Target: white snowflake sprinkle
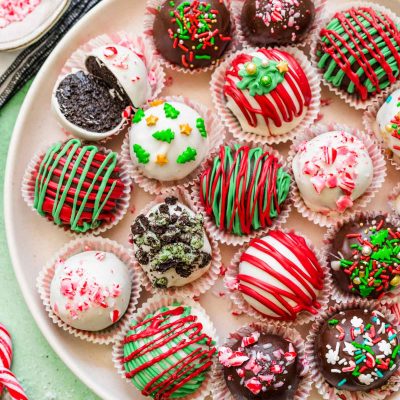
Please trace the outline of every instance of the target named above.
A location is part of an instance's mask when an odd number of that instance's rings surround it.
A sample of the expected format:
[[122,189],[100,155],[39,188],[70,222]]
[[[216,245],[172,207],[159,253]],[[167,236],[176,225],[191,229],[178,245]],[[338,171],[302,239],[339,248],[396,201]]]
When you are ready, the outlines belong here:
[[384,340],[383,340],[378,343],[379,350],[386,356],[388,356],[392,354],[392,348],[390,343]]

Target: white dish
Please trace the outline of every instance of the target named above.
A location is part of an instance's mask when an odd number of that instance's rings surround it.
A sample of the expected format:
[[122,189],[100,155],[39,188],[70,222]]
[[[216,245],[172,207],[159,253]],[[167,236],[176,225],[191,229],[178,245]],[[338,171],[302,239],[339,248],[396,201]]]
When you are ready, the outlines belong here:
[[[68,56],[81,44],[90,38],[103,33],[124,29],[133,34],[140,34],[145,6],[144,0],[129,0],[104,0],[73,28],[60,43],[48,59],[35,80],[21,110],[10,145],[5,182],[5,219],[8,242],[15,272],[23,294],[33,316],[42,332],[56,352],[75,374],[97,394],[105,400],[140,400],[144,398],[120,378],[114,369],[111,358],[111,347],[90,344],[75,338],[60,329],[50,321],[35,287],[36,278],[40,269],[53,254],[70,239],[69,235],[60,231],[31,211],[22,200],[20,186],[25,167],[35,153],[52,143],[65,137],[50,110],[52,89],[59,73]],[[246,317],[233,317],[229,309],[229,300],[213,295],[223,288],[220,281],[216,286],[201,298],[201,303],[207,310],[222,340],[231,331],[249,321]],[[183,94],[211,106],[211,100],[208,88],[210,73],[191,76],[167,71],[167,75],[172,77],[173,85],[166,88],[162,95]],[[338,122],[362,128],[361,112],[350,109],[346,104],[324,89],[323,98],[332,98],[334,103],[322,109],[325,116],[324,122]],[[325,231],[302,218],[293,210],[286,226],[297,229],[309,237],[318,247]],[[388,175],[383,189],[372,203],[371,209],[389,210],[387,196],[398,180],[398,175],[392,166],[388,165]],[[128,230],[135,214],[128,212],[123,221],[104,235],[114,239],[128,247]],[[136,208],[135,216],[152,197],[135,186],[130,204]],[[223,261],[227,265],[235,251],[235,247],[221,246]],[[400,15],[400,3],[392,0],[380,0],[381,4],[391,7]],[[106,144],[119,151],[122,137]],[[286,156],[288,148],[287,144],[276,146]],[[322,399],[314,390],[311,400]],[[391,400],[400,398],[400,394],[392,396]],[[186,83],[190,80],[190,90]]]
[[17,21],[10,24],[0,30],[0,51],[14,51],[19,50],[27,46],[32,44],[43,36],[47,31],[51,29],[67,9],[70,3],[70,0],[42,0],[40,4],[29,14],[21,21]]

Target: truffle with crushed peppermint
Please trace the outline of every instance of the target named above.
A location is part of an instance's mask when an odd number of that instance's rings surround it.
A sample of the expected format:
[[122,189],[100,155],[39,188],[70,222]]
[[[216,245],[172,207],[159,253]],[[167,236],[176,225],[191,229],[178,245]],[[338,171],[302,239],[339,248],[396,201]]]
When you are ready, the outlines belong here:
[[131,293],[131,279],[129,275],[128,268],[115,254],[107,252],[90,250],[76,254],[65,260],[59,259],[55,267],[55,271],[50,288],[50,304],[53,311],[59,318],[69,325],[80,330],[93,331],[100,331],[116,323],[125,313],[129,305]]
[[318,363],[321,373],[329,384],[341,390],[353,391],[367,391],[378,388],[385,384],[398,368],[399,364],[399,344],[397,331],[380,311],[363,309],[358,308],[341,311],[334,315],[324,323],[317,337],[315,348]]
[[342,292],[353,294],[370,299],[380,299],[386,293],[395,289],[400,285],[400,235],[399,228],[392,223],[384,214],[379,216],[363,216],[344,224],[333,238],[327,259],[330,265],[335,282]]
[[256,330],[250,334],[234,342],[230,345],[219,347],[218,358],[223,367],[224,376],[229,390],[237,400],[260,400],[264,399],[273,400],[288,400],[294,398],[300,379],[302,367],[296,350],[292,342],[274,334],[263,333]]
[[255,46],[286,45],[302,41],[311,28],[315,18],[315,9],[313,0],[246,0],[243,6],[241,14],[241,23],[243,32],[249,43]]
[[366,147],[362,141],[348,132],[342,131],[331,131],[319,135],[310,140],[305,142],[300,145],[294,158],[292,166],[295,179],[302,198],[309,209],[327,215],[344,212],[353,206],[354,201],[364,194],[372,182],[373,176],[373,164]]

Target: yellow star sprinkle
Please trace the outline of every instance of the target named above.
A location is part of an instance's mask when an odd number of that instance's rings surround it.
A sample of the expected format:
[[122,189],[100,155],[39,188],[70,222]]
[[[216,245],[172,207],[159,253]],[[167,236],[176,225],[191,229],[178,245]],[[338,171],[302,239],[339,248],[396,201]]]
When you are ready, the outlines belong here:
[[154,107],[160,105],[164,103],[165,101],[161,99],[156,99],[152,101],[149,104],[149,105]]
[[156,125],[157,122],[159,118],[153,115],[150,115],[150,116],[146,118],[147,127],[148,126],[152,126]]
[[159,154],[156,156],[156,160],[155,162],[160,165],[162,166],[163,165],[168,163],[168,160],[166,154]]
[[283,73],[287,73],[289,70],[288,62],[286,61],[282,61],[278,63],[276,67],[281,74]]
[[192,130],[192,129],[189,124],[181,124],[179,125],[180,129],[180,133],[188,136],[191,134]]

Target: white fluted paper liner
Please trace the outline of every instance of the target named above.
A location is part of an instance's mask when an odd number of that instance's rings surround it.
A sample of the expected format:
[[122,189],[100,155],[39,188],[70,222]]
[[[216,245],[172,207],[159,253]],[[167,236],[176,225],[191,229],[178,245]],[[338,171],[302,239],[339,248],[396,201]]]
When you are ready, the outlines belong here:
[[[207,230],[211,235],[215,239],[223,244],[237,246],[242,245],[255,237],[264,235],[270,230],[279,228],[287,222],[292,205],[292,194],[294,185],[292,177],[287,198],[281,206],[281,212],[272,222],[271,226],[252,231],[249,235],[245,235],[241,236],[226,232],[223,228],[224,227],[218,228],[213,215],[208,215],[203,206],[200,197],[200,179],[196,180],[195,184],[191,189],[191,195],[198,210],[200,210],[204,216],[205,223]],[[236,143],[240,146],[246,145],[252,148],[257,147],[262,148],[264,152],[268,152],[277,158],[280,164],[285,171],[289,173],[287,164],[281,154],[276,150],[266,145],[253,140],[249,143],[239,143],[233,140],[223,145],[233,147]],[[212,152],[207,160],[203,164],[202,169],[203,171],[212,165],[214,158],[218,155],[219,147]]]
[[[232,39],[229,45],[220,59],[210,66],[201,68],[186,68],[172,63],[163,57],[156,47],[154,41],[154,34],[153,30],[154,20],[159,11],[160,7],[164,4],[165,0],[147,0],[144,18],[144,34],[148,39],[149,49],[152,53],[162,65],[169,69],[177,72],[191,74],[191,75],[211,71],[223,60],[237,48],[239,44],[236,39],[236,27],[233,19],[231,16],[231,35]],[[230,12],[231,6],[231,0],[223,0],[226,7]]]
[[251,47],[239,50],[227,57],[223,63],[216,69],[211,78],[210,85],[213,104],[220,118],[228,130],[237,140],[246,141],[256,141],[271,145],[289,141],[309,127],[317,118],[320,110],[321,92],[319,77],[306,56],[302,51],[294,47],[287,47],[275,47],[275,49],[289,53],[295,58],[305,73],[310,86],[312,98],[309,106],[304,117],[296,127],[285,134],[270,136],[265,136],[254,133],[243,131],[242,127],[238,119],[226,105],[227,102],[224,94],[225,76],[226,71],[231,65],[233,60],[240,54],[247,54],[258,50],[258,48]]
[[322,312],[327,308],[332,287],[331,276],[326,265],[323,261],[322,254],[305,235],[298,231],[291,229],[280,229],[286,233],[293,232],[304,238],[309,248],[315,255],[323,271],[324,276],[323,283],[323,289],[318,293],[317,300],[320,305],[320,309],[314,314],[304,311],[300,312],[297,316],[295,320],[291,321],[273,319],[264,315],[259,312],[248,303],[241,292],[237,288],[240,259],[243,252],[248,249],[249,244],[245,244],[236,252],[227,268],[224,279],[224,285],[233,304],[239,308],[242,312],[260,322],[273,326],[279,326],[284,325],[289,326],[306,324],[312,321]]
[[[303,367],[300,376],[301,378],[297,389],[292,400],[306,400],[310,394],[312,382],[309,370],[309,364],[305,354],[305,343],[299,332],[297,330],[283,326],[277,326],[265,325],[257,323],[252,323],[242,327],[236,331],[229,334],[229,338],[225,342],[227,346],[233,345],[236,341],[240,340],[244,337],[250,336],[252,332],[260,332],[265,334],[276,335],[284,338],[290,341],[294,345],[299,361]],[[213,368],[212,389],[212,400],[236,400],[228,388],[224,377],[223,366],[217,360],[214,364]]]
[[[117,206],[115,212],[115,217],[113,221],[107,224],[105,223],[94,229],[81,234],[70,230],[68,226],[60,226],[49,220],[51,224],[64,232],[67,232],[73,236],[81,236],[89,234],[94,235],[98,235],[118,224],[122,219],[126,213],[129,207],[130,198],[132,190],[132,182],[129,171],[128,165],[121,160],[121,156],[118,156],[118,165],[120,168],[119,176],[124,185],[124,194],[117,202]],[[26,169],[23,178],[21,188],[22,197],[31,210],[40,216],[34,206],[35,184],[34,174],[38,169],[42,159],[48,148],[48,147],[33,156]],[[99,150],[107,154],[113,151],[97,145]]]
[[352,392],[335,388],[326,382],[320,371],[316,357],[315,350],[315,341],[324,323],[332,316],[341,311],[357,308],[380,311],[389,322],[397,327],[398,322],[395,317],[388,308],[360,299],[358,300],[352,300],[346,303],[338,304],[331,307],[323,313],[319,315],[318,319],[314,322],[306,339],[306,355],[310,365],[311,377],[319,393],[324,400],[382,400],[396,392],[400,389],[400,371],[397,371],[388,381],[385,385],[380,388],[367,392],[358,391]]
[[324,78],[324,71],[318,67],[318,61],[316,53],[318,43],[320,38],[319,34],[322,28],[324,28],[334,17],[337,12],[345,11],[353,7],[370,7],[377,11],[385,13],[394,21],[396,25],[400,25],[400,18],[388,8],[378,4],[365,1],[355,1],[351,2],[341,2],[339,7],[335,7],[335,11],[327,12],[313,36],[310,45],[310,59],[312,64],[318,75],[318,78],[329,90],[337,95],[349,105],[357,110],[361,109],[365,109],[375,101],[379,101],[379,99],[385,97],[392,89],[392,85],[390,85],[379,93],[372,96],[365,101],[363,101],[348,93],[344,90],[334,86]]
[[291,166],[298,149],[301,144],[312,139],[318,135],[332,131],[344,131],[354,136],[363,142],[372,161],[373,167],[373,179],[371,184],[367,189],[364,194],[355,200],[353,206],[340,213],[333,211],[328,215],[314,211],[307,207],[296,184],[294,184],[293,199],[294,205],[302,216],[312,222],[322,227],[328,227],[349,217],[367,206],[378,191],[382,186],[386,176],[386,165],[384,157],[379,147],[372,136],[355,128],[351,128],[345,125],[333,123],[327,124],[317,124],[306,130],[294,139],[288,155],[288,164]]
[[[316,32],[324,17],[327,0],[314,0],[315,14],[315,18],[312,25],[310,29],[303,39],[303,40],[298,42],[287,44],[288,46],[295,47],[304,47],[309,44],[313,36]],[[235,22],[237,39],[244,47],[251,47],[253,46],[246,38],[243,32],[241,21],[241,15],[243,6],[246,0],[232,0],[231,7],[232,17]]]
[[[130,257],[129,251],[117,242],[107,239],[99,237],[88,236],[84,238],[77,238],[64,245],[42,269],[38,275],[36,283],[37,289],[46,311],[52,322],[62,329],[78,338],[92,343],[106,345],[114,342],[117,336],[129,326],[129,322],[138,302],[141,290],[140,281],[139,277],[136,272]],[[53,310],[50,303],[50,290],[52,281],[55,274],[55,268],[59,259],[65,260],[81,252],[94,250],[112,253],[116,256],[127,266],[132,285],[130,301],[127,310],[120,320],[111,326],[103,330],[95,332],[76,329],[60,319]]]
[[400,216],[400,183],[398,183],[392,190],[389,195],[388,198],[388,203],[391,210],[397,217]]
[[[203,307],[197,302],[189,298],[180,296],[167,296],[155,295],[142,305],[133,316],[132,315],[130,321],[136,321],[141,322],[148,314],[157,312],[161,307],[170,306],[175,302],[177,302],[184,306],[190,306],[194,315],[198,317],[198,321],[202,323],[204,332],[212,338],[218,346],[218,337],[214,326]],[[130,323],[123,332],[118,335],[112,350],[112,358],[114,365],[122,379],[134,386],[130,379],[126,378],[125,373],[126,373],[123,362],[124,354],[124,339],[132,324]],[[202,385],[196,392],[189,396],[185,397],[185,400],[203,400],[211,393],[211,370]]]
[[400,170],[400,159],[395,156],[381,136],[380,133],[376,118],[378,112],[381,107],[385,102],[388,95],[398,89],[400,89],[400,81],[390,86],[390,92],[385,95],[387,96],[381,96],[373,100],[373,101],[363,113],[363,125],[365,130],[369,133],[375,135],[377,143],[378,143],[389,162],[393,165],[396,170]]
[[[130,37],[129,33],[122,31],[110,34],[104,34],[96,37],[90,40],[78,48],[68,59],[62,69],[58,81],[59,81],[66,75],[78,69],[85,70],[85,60],[89,52],[98,47],[115,44],[128,48],[140,57],[145,64],[148,71],[148,77],[151,89],[151,97],[147,100],[151,100],[159,96],[165,85],[165,73],[161,65],[150,49],[148,40],[141,36]],[[116,135],[124,131],[130,124],[130,118],[123,118],[118,130],[110,135],[106,133],[95,133],[92,140],[106,141]]]
[[[187,188],[193,184],[195,180],[202,171],[202,163],[188,175],[184,178],[180,180],[170,181],[159,181],[156,179],[145,176],[139,164],[134,163],[131,158],[130,149],[129,130],[124,139],[121,150],[121,156],[124,163],[128,165],[131,176],[137,185],[150,194],[157,195],[167,190],[176,188],[180,186]],[[209,144],[208,146],[210,151],[222,144],[225,137],[225,129],[213,111],[202,104],[191,100],[183,96],[168,96],[161,99],[167,101],[174,101],[183,103],[192,108],[204,119],[208,136]],[[147,110],[151,105],[147,105],[142,109]]]
[[[360,211],[329,227],[323,239],[323,246],[321,250],[323,257],[323,261],[329,271],[333,283],[331,293],[331,299],[335,301],[335,302],[344,303],[362,298],[360,295],[343,292],[336,284],[328,261],[328,257],[331,252],[331,245],[336,236],[344,224],[350,223],[358,220],[363,217],[372,219],[384,215],[387,221],[400,229],[400,221],[392,215],[388,214],[387,212],[371,211],[366,211],[362,212]],[[385,304],[394,304],[400,300],[400,287],[386,293],[381,299],[370,299],[370,303]]]
[[[132,260],[137,272],[141,277],[140,281],[146,290],[154,294],[158,294],[166,296],[183,296],[192,298],[206,292],[210,287],[214,285],[218,278],[220,271],[222,261],[220,252],[217,241],[216,241],[208,230],[206,225],[204,225],[205,232],[211,246],[211,264],[207,272],[206,272],[196,280],[181,287],[172,287],[163,289],[154,287],[149,277],[135,258],[133,248],[131,250]],[[164,202],[165,198],[171,196],[177,197],[179,202],[183,203],[195,213],[199,213],[199,212],[192,199],[185,189],[179,187],[173,190],[169,190],[158,196],[139,213],[145,215],[156,205]]]

